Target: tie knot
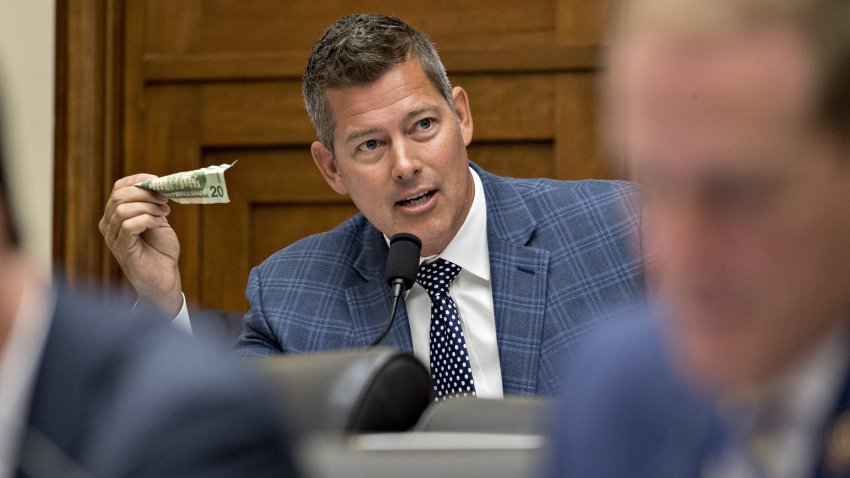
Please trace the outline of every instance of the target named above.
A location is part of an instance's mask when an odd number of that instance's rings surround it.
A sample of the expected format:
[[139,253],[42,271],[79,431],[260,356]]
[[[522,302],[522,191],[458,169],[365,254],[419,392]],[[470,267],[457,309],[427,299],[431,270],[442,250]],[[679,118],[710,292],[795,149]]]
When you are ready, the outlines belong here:
[[461,269],[458,265],[443,259],[438,259],[431,262],[420,265],[417,275],[417,282],[424,287],[430,296],[439,295],[447,295],[450,286]]

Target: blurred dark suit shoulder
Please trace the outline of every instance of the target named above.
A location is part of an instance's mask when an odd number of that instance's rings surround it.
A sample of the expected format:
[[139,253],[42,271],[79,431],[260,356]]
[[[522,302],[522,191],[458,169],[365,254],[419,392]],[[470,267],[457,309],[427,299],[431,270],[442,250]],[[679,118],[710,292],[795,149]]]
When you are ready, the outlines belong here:
[[20,457],[36,457],[47,476],[71,474],[62,464],[76,463],[90,476],[182,476],[295,476],[289,448],[274,408],[267,401],[264,390],[238,363],[167,325],[167,321],[143,312],[130,313],[128,305],[81,298],[60,288],[32,395],[28,434]]
[[678,478],[701,476],[702,459],[713,435],[716,425],[710,404],[696,396],[679,382],[667,362],[657,325],[641,309],[640,318],[620,321],[603,330],[588,342],[564,378],[564,390],[554,413],[551,476]]
[[[635,312],[641,318],[615,323],[588,341],[564,379],[564,389],[553,414],[550,476],[660,478],[683,478],[703,476],[702,468],[708,457],[717,451],[727,434],[708,395],[698,393],[684,383],[673,369],[662,339],[659,321],[644,308]],[[817,469],[811,477],[850,477],[850,449],[840,445],[850,439],[850,376],[846,376],[824,428],[823,444],[815,459]]]

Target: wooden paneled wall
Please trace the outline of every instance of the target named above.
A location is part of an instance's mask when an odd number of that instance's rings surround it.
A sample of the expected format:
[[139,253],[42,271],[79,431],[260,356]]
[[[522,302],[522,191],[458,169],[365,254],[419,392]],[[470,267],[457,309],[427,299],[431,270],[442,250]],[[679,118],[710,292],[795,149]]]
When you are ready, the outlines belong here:
[[[313,43],[337,17],[358,12],[393,13],[433,38],[454,84],[463,86],[470,95],[475,126],[470,158],[496,174],[566,179],[611,176],[596,149],[594,77],[601,28],[607,13],[599,0],[440,0],[403,2],[370,0],[126,0],[59,0],[59,44],[57,164],[57,197],[65,214],[57,220],[56,258],[73,272],[86,272],[105,279],[116,279],[118,272],[94,226],[113,182],[123,175],[139,172],[162,174],[240,160],[226,175],[232,203],[212,206],[174,205],[171,220],[182,242],[181,267],[185,291],[195,306],[245,310],[244,289],[249,269],[276,250],[304,236],[331,228],[356,210],[347,198],[337,196],[323,181],[311,160],[308,146],[315,138],[300,96],[300,77]],[[91,54],[90,45],[97,45],[94,64],[78,64]],[[74,136],[87,128],[96,129],[91,138]],[[83,80],[93,73],[98,81],[93,88]],[[96,106],[80,107],[78,102],[94,102]]]

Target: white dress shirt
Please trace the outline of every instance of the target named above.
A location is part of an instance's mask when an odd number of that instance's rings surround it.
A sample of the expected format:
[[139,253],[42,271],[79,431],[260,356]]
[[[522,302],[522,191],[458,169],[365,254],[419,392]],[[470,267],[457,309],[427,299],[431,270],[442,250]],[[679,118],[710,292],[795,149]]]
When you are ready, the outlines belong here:
[[[182,303],[181,308],[177,315],[173,318],[171,324],[179,330],[183,330],[191,335],[192,333],[192,329],[186,301],[185,294],[181,292],[182,299]],[[138,303],[133,306],[135,310],[135,308]]]
[[[458,232],[442,253],[423,259],[419,262],[442,258],[455,264],[462,268],[449,290],[457,306],[470,360],[477,396],[481,398],[503,398],[503,393],[491,280],[487,228],[486,200],[480,179],[475,171],[470,169],[474,183],[474,199],[468,215]],[[430,360],[430,335],[431,301],[425,289],[416,282],[410,290],[405,300],[411,332],[414,355],[428,367]]]
[[23,438],[29,411],[30,400],[49,326],[51,313],[54,306],[54,299],[47,289],[38,285],[28,284],[25,288],[5,347],[0,352],[0,478],[12,476],[20,444]]

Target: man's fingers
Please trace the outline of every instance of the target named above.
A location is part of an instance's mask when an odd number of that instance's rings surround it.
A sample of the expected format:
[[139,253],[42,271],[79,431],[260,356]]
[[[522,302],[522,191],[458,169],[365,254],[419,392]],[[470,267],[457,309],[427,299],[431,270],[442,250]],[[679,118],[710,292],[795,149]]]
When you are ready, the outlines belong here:
[[111,241],[115,249],[128,252],[135,246],[140,239],[139,236],[147,230],[160,227],[167,223],[165,217],[146,214],[141,214],[128,219],[121,222],[116,229],[113,241]]
[[169,200],[164,196],[155,192],[134,186],[140,180],[147,178],[151,178],[156,176],[144,174],[140,174],[123,178],[119,180],[115,183],[115,187],[109,197],[105,207],[103,216],[107,221],[111,221],[116,209],[123,204],[127,203],[142,202],[161,204],[166,204]]
[[107,201],[106,210],[108,212],[123,203],[136,202],[148,202],[162,204],[166,204],[169,199],[159,193],[131,185],[114,190]]
[[[106,231],[104,236],[108,241],[114,238],[118,235],[121,228],[124,227],[124,223],[139,216],[147,215],[153,217],[164,218],[170,213],[170,209],[168,205],[145,202],[133,202],[118,205],[109,217],[105,225]],[[160,221],[159,224],[163,223],[165,221]]]
[[106,208],[98,224],[101,234],[107,239],[115,235],[114,230],[114,226],[127,219],[136,215],[143,214],[151,214],[156,216],[167,215],[170,211],[170,207],[164,204],[154,203],[147,201],[122,202],[119,200],[112,201],[112,198]]
[[114,183],[113,190],[114,191],[134,185],[140,182],[156,178],[157,176],[145,173],[141,173],[122,178],[118,180]]

